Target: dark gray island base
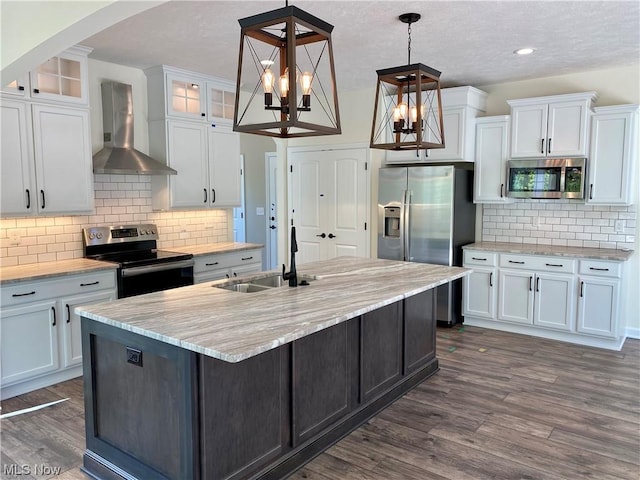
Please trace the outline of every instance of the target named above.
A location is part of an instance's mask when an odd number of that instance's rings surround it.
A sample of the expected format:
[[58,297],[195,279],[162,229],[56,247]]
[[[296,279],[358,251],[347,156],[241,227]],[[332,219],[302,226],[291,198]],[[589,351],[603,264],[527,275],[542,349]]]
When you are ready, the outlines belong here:
[[82,323],[86,420],[86,449],[83,471],[97,479],[267,479],[283,479],[352,431],[438,370],[438,362],[435,355],[435,288],[411,296],[235,363],[225,361],[84,317]]

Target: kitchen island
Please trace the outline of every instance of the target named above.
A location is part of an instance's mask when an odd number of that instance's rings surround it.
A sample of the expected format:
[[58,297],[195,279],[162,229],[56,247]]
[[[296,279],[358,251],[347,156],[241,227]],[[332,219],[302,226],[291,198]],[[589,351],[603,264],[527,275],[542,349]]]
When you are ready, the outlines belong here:
[[[345,257],[302,265],[297,273],[310,281],[308,286],[267,288],[250,294],[215,287],[240,280],[207,283],[77,308],[82,319],[87,449],[84,456],[84,470],[96,478],[238,479],[243,478],[284,478],[438,370],[435,352],[435,287],[471,273],[463,268],[360,258]],[[241,279],[245,282],[274,274],[265,272]]]

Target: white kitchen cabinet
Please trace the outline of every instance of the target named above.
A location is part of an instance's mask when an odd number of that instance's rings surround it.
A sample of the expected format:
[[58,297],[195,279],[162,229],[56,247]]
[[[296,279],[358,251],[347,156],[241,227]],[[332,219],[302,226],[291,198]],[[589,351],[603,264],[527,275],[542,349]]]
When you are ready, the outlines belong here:
[[194,283],[200,283],[222,279],[235,277],[250,273],[254,273],[262,271],[262,249],[249,249],[236,252],[226,253],[216,253],[207,255],[197,256],[194,259]]
[[621,265],[616,262],[586,260],[580,262],[579,275],[579,294],[577,331],[582,333],[614,338],[619,336],[619,312],[621,280]]
[[223,208],[241,205],[241,159],[238,133],[196,122],[171,119],[165,122],[154,122],[150,124],[151,155],[178,171],[178,175],[164,176],[157,176],[152,179],[153,199],[153,208],[159,210],[174,208]]
[[62,333],[62,338],[60,343],[62,366],[64,368],[80,365],[82,361],[81,317],[74,312],[75,308],[82,305],[104,302],[114,300],[118,297],[115,290],[108,290],[110,291],[90,294],[82,294],[60,299],[57,304],[57,310],[62,316],[60,326]]
[[144,70],[147,77],[147,87],[150,121],[172,118],[188,119],[215,126],[225,125],[231,126],[233,122],[235,103],[235,83],[226,80],[190,71],[164,65],[160,65]]
[[3,85],[0,89],[0,93],[4,94],[8,94],[14,96],[18,98],[25,98],[28,94],[29,83],[28,75],[23,75],[6,85]]
[[[485,111],[487,94],[473,87],[465,86],[442,89],[441,94],[443,110],[443,123],[445,143],[445,148],[426,150],[386,151],[386,160],[387,164],[398,163],[442,162],[459,161],[474,162],[475,130],[475,118]],[[425,134],[429,140],[432,135],[430,129],[426,128]],[[387,135],[390,141],[393,134],[389,128]]]
[[587,203],[610,205],[630,205],[635,201],[633,187],[634,167],[638,160],[638,105],[621,105],[616,106],[595,108],[591,123],[591,143],[588,172]]
[[0,324],[2,331],[0,344],[2,348],[1,357],[0,377],[3,389],[8,385],[34,377],[58,370],[59,366],[58,342],[59,318],[55,308],[56,304],[55,300],[36,302],[0,309]]
[[1,161],[2,181],[2,215],[80,213],[92,211],[94,198],[89,119],[89,110],[37,104],[26,102],[2,100],[2,155]]
[[509,158],[509,148],[508,150],[510,116],[498,116],[494,117],[481,117],[476,119],[476,134],[474,178],[474,203],[503,203],[512,202],[511,198],[507,196],[507,162]]
[[43,280],[17,282],[5,286],[1,289],[0,328],[2,334],[0,338],[1,354],[0,375],[2,399],[11,397],[82,375],[81,357],[80,321],[73,311],[75,306],[109,300],[117,298],[115,269],[86,274],[64,275]]
[[532,158],[586,156],[588,147],[588,128],[591,112],[592,103],[596,97],[595,92],[582,93],[512,100],[507,101],[511,107],[511,158]]
[[[463,280],[463,310],[466,324],[616,350],[620,350],[625,338],[619,307],[624,262],[575,258],[507,253],[480,250],[464,249],[463,266],[473,269],[473,273]],[[489,286],[494,264],[498,267],[498,278],[493,282],[497,291],[497,314],[491,314],[492,295]]]

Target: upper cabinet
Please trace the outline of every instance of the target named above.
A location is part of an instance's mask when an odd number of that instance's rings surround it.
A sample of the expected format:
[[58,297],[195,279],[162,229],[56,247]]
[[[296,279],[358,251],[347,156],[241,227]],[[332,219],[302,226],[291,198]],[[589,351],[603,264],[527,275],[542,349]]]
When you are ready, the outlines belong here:
[[47,60],[30,73],[2,87],[2,93],[17,96],[39,102],[61,102],[82,105],[88,105],[88,63],[87,56],[93,49],[81,46],[75,46]]
[[149,121],[173,117],[211,123],[212,126],[223,125],[231,126],[233,122],[235,99],[235,84],[229,81],[212,77],[167,66],[163,65],[146,69],[149,104]]
[[587,136],[592,104],[596,97],[596,92],[581,93],[513,100],[507,101],[511,107],[511,158],[530,158],[586,156],[588,149]]
[[513,201],[507,196],[506,167],[508,158],[509,130],[510,116],[496,116],[494,117],[482,117],[476,119],[476,132],[474,188],[474,203],[505,203]]
[[159,66],[144,70],[148,80],[150,154],[176,170],[179,174],[152,178],[153,208],[157,210],[188,208],[219,208],[236,207],[241,204],[241,167],[239,135],[231,130],[234,115],[235,87],[231,82],[165,66]]
[[[443,109],[443,116],[445,148],[415,151],[386,151],[386,163],[410,163],[429,162],[474,161],[475,129],[475,118],[485,111],[487,94],[482,91],[469,86],[442,89],[441,94]],[[390,129],[387,135],[392,135]]]
[[592,204],[623,205],[628,205],[634,202],[632,183],[634,176],[633,169],[638,160],[638,105],[620,105],[618,106],[600,107],[596,108],[591,123],[591,145],[589,161],[588,176],[587,202]]

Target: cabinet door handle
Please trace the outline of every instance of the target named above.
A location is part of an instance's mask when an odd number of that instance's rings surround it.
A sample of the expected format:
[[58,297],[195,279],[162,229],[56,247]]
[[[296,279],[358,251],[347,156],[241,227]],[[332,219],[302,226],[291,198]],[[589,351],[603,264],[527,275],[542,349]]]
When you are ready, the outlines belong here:
[[503,198],[504,196],[504,184],[501,184],[500,193],[500,197]]
[[553,267],[563,267],[563,264],[555,264],[545,263],[546,266]]
[[549,137],[547,144],[547,153],[550,154],[551,152],[551,143],[552,139],[550,138]]
[[530,276],[529,279],[530,280],[529,283],[529,291],[532,291],[533,276]]
[[201,116],[204,117],[207,115],[205,113],[201,113]]
[[212,199],[211,203],[215,203],[216,201],[216,194],[215,189],[212,188],[211,190],[212,194]]
[[205,266],[214,266],[219,264],[219,262],[215,262],[211,263],[206,263]]
[[493,288],[493,272],[490,272],[489,283],[491,288],[492,286]]
[[207,201],[207,190],[205,187],[204,192],[204,202],[206,205]]
[[39,89],[35,88],[33,89],[33,93],[38,94],[40,93]]
[[537,277],[536,280],[536,292],[539,292],[540,290],[540,277]]
[[589,267],[590,270],[599,271],[609,271],[609,268],[601,268],[593,267]]
[[225,277],[229,279],[230,278],[229,274],[224,275],[227,276]]
[[250,257],[244,257],[240,259],[243,261],[245,261],[253,259],[253,256],[248,256]]
[[233,275],[235,277],[237,277],[237,272],[234,272]]
[[43,190],[40,190],[41,198],[42,199],[41,206],[42,209],[45,209],[45,204],[46,206],[45,199],[45,194]]
[[317,233],[316,237],[325,238],[326,236],[327,235],[323,232],[324,233],[318,234]]
[[101,282],[99,281],[94,281],[96,282],[86,283],[81,283],[80,285],[81,287],[97,285]]
[[52,312],[53,316],[53,321],[52,326],[56,326],[56,312],[55,307],[51,307]]
[[328,238],[333,239],[333,238],[337,238],[337,236],[333,235],[335,234],[329,233],[328,236]]
[[12,294],[12,297],[20,297],[33,295],[37,292],[35,291],[30,291],[32,292],[17,294]]
[[522,265],[526,263],[523,261],[515,261],[509,260],[508,263],[517,264],[522,264]]
[[590,188],[589,199],[593,199],[593,184],[590,184]]
[[71,321],[71,317],[70,308],[69,304],[66,304],[67,315],[67,319],[66,323],[69,324]]
[[584,295],[584,281],[581,281],[580,290],[580,297],[583,297]]
[[545,139],[543,139],[545,138],[541,139],[541,154],[544,154],[544,143]]
[[25,87],[21,85],[19,87],[18,85],[18,90],[20,91],[24,91],[25,89]]
[[31,205],[30,190],[28,189],[26,189],[26,196],[27,200],[26,207],[28,209],[30,209]]
[[472,256],[472,260],[481,261],[487,261],[487,258],[473,257]]

